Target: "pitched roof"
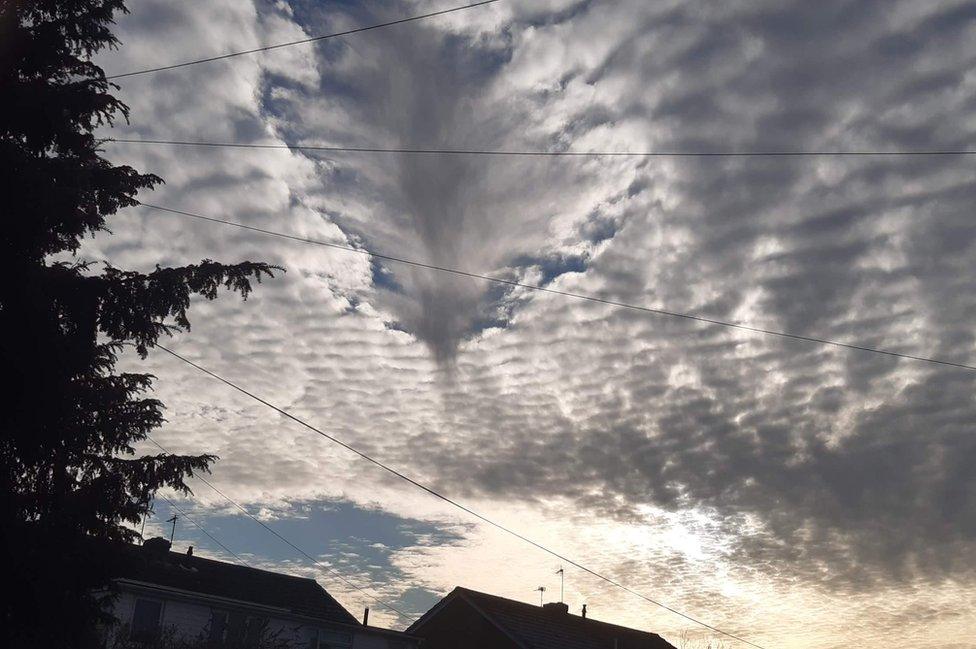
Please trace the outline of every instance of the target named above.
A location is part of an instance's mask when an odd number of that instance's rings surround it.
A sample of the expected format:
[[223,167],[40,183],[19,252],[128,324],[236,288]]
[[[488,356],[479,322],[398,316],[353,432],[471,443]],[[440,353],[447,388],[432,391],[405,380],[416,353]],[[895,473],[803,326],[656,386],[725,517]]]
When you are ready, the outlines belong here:
[[523,649],[675,649],[672,645],[656,634],[573,615],[551,607],[544,608],[460,587],[456,588],[405,632],[423,637],[422,626],[448,602],[459,598],[466,602],[510,637]]
[[239,600],[266,606],[281,608],[295,614],[338,623],[359,625],[358,620],[345,609],[313,579],[272,572],[174,552],[164,549],[152,549],[148,547],[122,544],[110,556],[114,579],[123,578],[196,593]]

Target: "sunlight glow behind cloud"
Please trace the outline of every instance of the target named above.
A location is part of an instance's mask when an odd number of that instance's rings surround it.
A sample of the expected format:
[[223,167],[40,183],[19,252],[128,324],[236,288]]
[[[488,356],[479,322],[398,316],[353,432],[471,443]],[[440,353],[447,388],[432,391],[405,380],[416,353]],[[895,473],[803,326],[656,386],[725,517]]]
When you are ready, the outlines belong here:
[[[92,240],[81,255],[127,268],[252,259],[285,265],[289,273],[260,287],[245,305],[232,299],[193,304],[193,330],[166,344],[387,462],[540,540],[675,606],[769,647],[842,647],[900,643],[921,647],[969,647],[976,594],[975,374],[686,323],[470,281],[134,208],[112,219],[113,235]],[[107,146],[110,158],[165,178],[151,202],[270,229],[656,307],[972,363],[976,357],[976,227],[971,164],[955,159],[505,159]],[[106,135],[212,140],[398,146],[603,150],[749,150],[974,148],[976,5],[970,2],[554,2],[505,2],[423,23],[119,81],[133,120]],[[298,534],[307,503],[340,503],[356,521],[400,519],[458,536],[420,535],[386,551],[380,533],[342,540],[352,574],[412,603],[460,584],[531,602],[559,565],[494,530],[479,526],[176,362],[157,354],[138,366],[154,372],[169,421],[156,438],[173,451],[217,453],[214,483],[255,510],[282,511]],[[141,2],[118,25],[123,47],[100,61],[111,72],[258,46],[436,8],[432,3]],[[567,573],[567,599],[575,611],[585,600],[596,617],[678,636],[688,624],[581,575]],[[226,504],[200,484],[193,503],[206,521],[227,525]],[[236,551],[265,546],[240,520]],[[321,582],[357,611],[362,598],[323,577]],[[269,565],[308,570],[269,550],[254,558]],[[358,559],[382,556],[381,571]]]

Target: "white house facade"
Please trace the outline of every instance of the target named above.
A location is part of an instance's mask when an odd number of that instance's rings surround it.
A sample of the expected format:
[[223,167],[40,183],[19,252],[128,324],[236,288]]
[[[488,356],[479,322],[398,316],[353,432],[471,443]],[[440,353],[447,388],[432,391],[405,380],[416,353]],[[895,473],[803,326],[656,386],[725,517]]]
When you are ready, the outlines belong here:
[[113,611],[118,624],[106,633],[106,647],[149,647],[188,646],[205,648],[250,649],[416,649],[419,641],[407,634],[363,625],[313,580],[172,552],[164,539],[152,539],[142,546],[127,546],[120,551],[114,582],[118,592]]

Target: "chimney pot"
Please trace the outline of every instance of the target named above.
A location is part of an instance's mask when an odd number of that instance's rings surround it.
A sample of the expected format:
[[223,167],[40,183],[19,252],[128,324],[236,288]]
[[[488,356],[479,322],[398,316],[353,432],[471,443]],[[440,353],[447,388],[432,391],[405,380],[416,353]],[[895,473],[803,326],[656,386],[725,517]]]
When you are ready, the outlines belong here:
[[363,626],[367,626],[368,624],[369,613],[370,611],[369,607],[365,607],[363,619]]
[[186,555],[189,556],[193,556],[193,547],[194,546],[190,545],[187,550]]
[[585,618],[586,618],[587,612],[587,606],[588,605],[584,604],[582,606],[582,617]]

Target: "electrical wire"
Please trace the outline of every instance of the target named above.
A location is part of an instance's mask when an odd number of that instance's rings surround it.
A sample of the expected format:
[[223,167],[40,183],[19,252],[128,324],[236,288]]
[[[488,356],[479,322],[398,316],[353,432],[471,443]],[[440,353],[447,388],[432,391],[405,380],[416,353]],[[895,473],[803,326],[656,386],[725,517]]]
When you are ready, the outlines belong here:
[[697,619],[635,590],[531,539],[481,514],[361,451],[347,443],[317,428],[311,424],[234,383],[160,344],[156,342],[155,347],[194,368],[275,411],[311,431],[348,450],[370,463],[460,510],[595,577],[674,614],[705,628],[758,649],[765,649],[759,645],[734,634],[723,630]]
[[162,498],[183,517],[189,521],[200,530],[215,543],[226,552],[233,556],[242,564],[248,567],[254,567],[249,563],[225,545],[172,500],[164,496],[158,496]]
[[420,262],[335,243],[296,236],[171,208],[140,202],[142,206],[166,212],[243,229],[267,235],[356,253],[388,261],[480,280],[597,303],[656,315],[682,319],[787,339],[883,355],[891,357],[976,371],[976,366],[958,362],[916,355],[787,332],[779,331],[690,314],[632,304],[581,293],[570,292],[466,271],[458,269]]
[[105,80],[111,80],[147,74],[205,63],[297,45],[311,43],[329,39],[411,22],[491,4],[500,0],[484,0],[479,2],[395,20],[328,34],[241,51],[229,53],[162,66],[106,76]]
[[274,144],[123,138],[106,138],[105,142],[128,144],[140,144],[270,150],[289,150],[313,152],[389,153],[394,154],[503,156],[516,157],[667,157],[720,158],[743,157],[856,157],[879,156],[887,157],[902,156],[976,156],[976,149],[930,149],[885,151],[877,150],[735,151],[566,151],[421,148],[346,146]]
[[[395,607],[368,590],[356,584],[327,564],[322,563],[276,530],[252,514],[240,504],[234,500],[201,475],[197,474],[194,477],[202,482],[234,506],[252,520],[310,561],[316,566],[325,570],[355,590],[361,593],[372,601],[378,603],[392,611],[408,622],[412,622],[414,618]],[[151,437],[147,435],[147,439],[166,454],[171,453]],[[203,531],[226,550],[222,544],[200,527]]]

